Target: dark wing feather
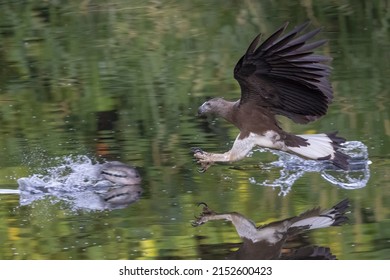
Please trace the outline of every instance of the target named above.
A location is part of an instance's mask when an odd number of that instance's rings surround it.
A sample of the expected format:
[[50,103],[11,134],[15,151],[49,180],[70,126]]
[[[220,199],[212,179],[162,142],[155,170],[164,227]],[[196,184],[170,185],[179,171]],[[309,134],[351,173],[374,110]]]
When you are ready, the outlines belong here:
[[314,120],[326,114],[328,106],[334,96],[329,79],[331,68],[322,62],[330,61],[329,57],[313,54],[314,49],[326,43],[326,40],[320,40],[310,43],[306,43],[321,31],[317,29],[298,36],[308,26],[309,21],[296,27],[288,33],[282,36],[287,26],[287,23],[277,30],[258,47],[261,35],[257,36],[250,45],[246,53],[238,62],[234,70],[234,76],[240,84],[242,94],[240,104],[252,102],[259,106],[266,107],[274,113],[286,116],[299,123],[306,123]]

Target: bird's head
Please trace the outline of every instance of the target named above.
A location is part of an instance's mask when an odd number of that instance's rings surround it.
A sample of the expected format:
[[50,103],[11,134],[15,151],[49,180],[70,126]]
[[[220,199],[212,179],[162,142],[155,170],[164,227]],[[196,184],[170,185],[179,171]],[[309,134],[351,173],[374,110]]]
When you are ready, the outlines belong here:
[[223,106],[224,102],[227,102],[222,98],[213,98],[203,103],[198,109],[198,116],[202,116],[219,115],[219,112],[220,110]]

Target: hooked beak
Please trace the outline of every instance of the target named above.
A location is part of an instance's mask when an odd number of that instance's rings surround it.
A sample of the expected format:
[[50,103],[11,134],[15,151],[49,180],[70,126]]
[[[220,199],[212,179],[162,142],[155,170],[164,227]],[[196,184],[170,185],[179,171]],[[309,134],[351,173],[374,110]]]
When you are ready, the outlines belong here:
[[203,103],[198,109],[197,115],[198,117],[205,116],[207,114],[206,109]]
[[198,117],[203,116],[204,113],[202,109],[202,107],[201,105],[198,109],[197,115]]

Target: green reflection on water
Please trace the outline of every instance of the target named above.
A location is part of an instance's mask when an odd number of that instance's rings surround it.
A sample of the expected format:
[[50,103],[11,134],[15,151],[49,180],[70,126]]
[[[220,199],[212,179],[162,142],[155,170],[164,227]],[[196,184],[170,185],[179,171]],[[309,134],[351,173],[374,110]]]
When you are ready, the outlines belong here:
[[[387,170],[390,164],[389,67],[389,14],[387,1],[344,1],[343,5],[321,1],[232,1],[166,1],[118,1],[114,2],[100,1],[12,2],[0,4],[0,148],[2,152],[0,184],[5,188],[17,188],[15,179],[44,171],[47,166],[55,166],[57,157],[72,154],[130,162],[141,168],[144,179],[145,194],[140,201],[126,209],[99,213],[73,213],[64,205],[40,201],[31,206],[18,207],[18,198],[12,195],[0,196],[0,243],[0,259],[112,259],[199,258],[199,243],[216,244],[240,241],[231,227],[208,225],[196,230],[190,227],[190,220],[198,211],[195,202],[207,201],[212,207],[221,211],[239,211],[257,221],[284,218],[316,205],[327,207],[348,195],[353,203],[350,226],[314,233],[310,236],[318,243],[330,246],[340,258],[388,258],[390,234],[385,230],[390,214],[389,176]],[[296,133],[337,130],[349,139],[363,141],[369,148],[372,172],[371,180],[366,188],[354,191],[345,191],[330,185],[317,174],[308,174],[298,181],[288,196],[280,197],[277,190],[251,185],[248,178],[255,176],[259,181],[274,177],[278,170],[258,170],[259,161],[270,162],[274,155],[263,153],[236,165],[242,169],[232,169],[225,165],[214,166],[205,174],[199,174],[189,152],[190,147],[199,146],[207,150],[228,150],[238,130],[217,119],[212,125],[195,117],[197,107],[206,99],[214,96],[239,97],[239,88],[232,76],[232,69],[250,41],[259,31],[268,34],[287,20],[293,25],[310,18],[315,26],[325,26],[321,36],[331,39],[323,51],[334,57],[333,85],[335,89],[335,101],[326,117],[310,125],[300,126],[282,120],[285,129]],[[206,240],[197,240],[194,235],[209,236]]]

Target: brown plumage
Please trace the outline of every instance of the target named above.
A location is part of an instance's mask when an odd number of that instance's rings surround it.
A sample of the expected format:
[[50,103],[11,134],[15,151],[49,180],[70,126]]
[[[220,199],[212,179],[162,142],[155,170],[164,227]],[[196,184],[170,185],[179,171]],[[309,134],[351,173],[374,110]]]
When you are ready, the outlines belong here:
[[[235,258],[246,259],[277,259],[281,257],[282,250],[287,240],[288,239],[309,230],[324,228],[332,226],[339,226],[345,223],[348,219],[346,214],[350,204],[348,199],[344,199],[330,209],[322,210],[318,207],[309,210],[297,216],[291,217],[283,220],[277,221],[257,227],[254,222],[237,212],[217,213],[209,208],[205,203],[199,203],[203,206],[203,211],[192,224],[194,227],[199,226],[209,221],[216,220],[226,220],[231,222],[235,228],[243,243],[239,249],[235,254]],[[300,256],[296,255],[297,258],[309,258],[311,254],[316,255],[316,252],[311,252],[310,255]],[[302,254],[304,251],[296,252]],[[290,258],[294,258],[292,255]]]
[[308,22],[296,27],[288,33],[282,36],[287,24],[285,24],[275,32],[258,47],[261,35],[255,38],[244,55],[240,58],[234,69],[234,76],[241,88],[241,98],[237,101],[227,101],[222,98],[214,98],[204,103],[198,110],[198,115],[215,115],[223,118],[230,122],[241,130],[231,150],[223,154],[207,153],[198,148],[193,149],[194,155],[205,171],[214,162],[230,162],[242,159],[256,145],[290,152],[311,159],[330,160],[339,168],[348,169],[348,156],[339,151],[340,144],[346,140],[333,134],[295,135],[283,131],[276,119],[276,115],[283,115],[298,123],[303,124],[313,121],[326,114],[329,104],[333,98],[333,91],[329,79],[331,67],[323,63],[331,59],[325,56],[313,54],[313,50],[324,44],[327,40],[321,40],[308,43],[321,29],[317,29],[298,36],[309,24]]

